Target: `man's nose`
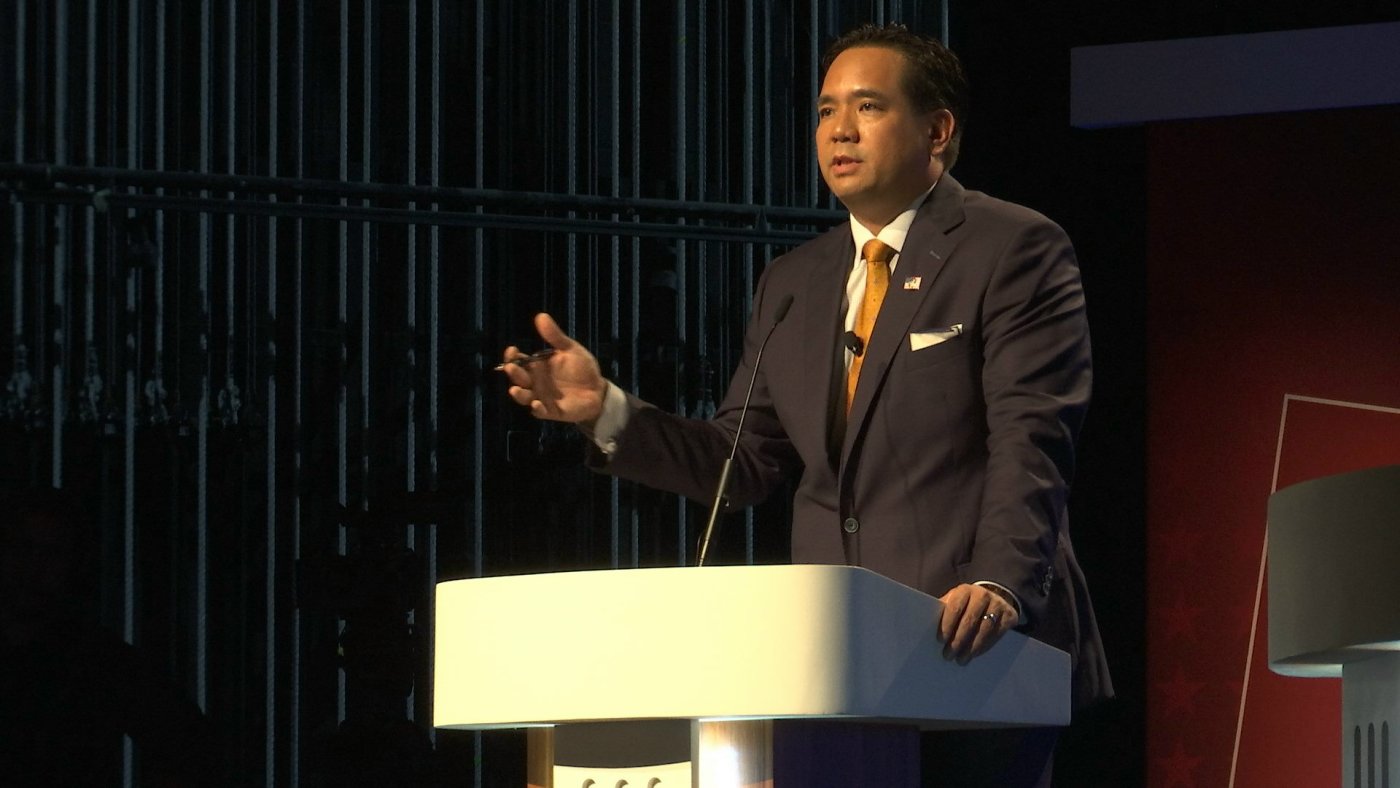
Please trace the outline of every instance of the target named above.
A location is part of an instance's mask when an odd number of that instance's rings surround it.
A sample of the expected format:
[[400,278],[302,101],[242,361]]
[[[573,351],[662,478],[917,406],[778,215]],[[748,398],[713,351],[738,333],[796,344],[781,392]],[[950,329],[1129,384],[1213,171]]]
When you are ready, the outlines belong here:
[[854,124],[848,112],[838,112],[833,115],[830,131],[832,141],[855,141],[858,135]]

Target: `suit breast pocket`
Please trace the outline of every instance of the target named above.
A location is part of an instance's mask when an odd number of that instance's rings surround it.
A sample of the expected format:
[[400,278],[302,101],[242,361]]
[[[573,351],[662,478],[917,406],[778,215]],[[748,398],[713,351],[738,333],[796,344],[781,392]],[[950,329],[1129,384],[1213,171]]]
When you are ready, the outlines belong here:
[[967,356],[969,344],[965,337],[959,336],[941,342],[923,347],[917,350],[905,349],[903,365],[906,370],[924,369]]

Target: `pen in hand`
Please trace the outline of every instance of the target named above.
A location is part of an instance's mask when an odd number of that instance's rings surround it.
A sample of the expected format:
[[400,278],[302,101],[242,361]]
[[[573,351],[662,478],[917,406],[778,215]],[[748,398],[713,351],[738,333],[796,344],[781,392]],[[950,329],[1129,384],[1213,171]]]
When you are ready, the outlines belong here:
[[518,355],[513,358],[494,367],[494,371],[505,371],[507,364],[514,364],[520,366],[526,366],[534,362],[544,360],[552,356],[558,351],[552,347],[548,347],[537,352],[527,355]]

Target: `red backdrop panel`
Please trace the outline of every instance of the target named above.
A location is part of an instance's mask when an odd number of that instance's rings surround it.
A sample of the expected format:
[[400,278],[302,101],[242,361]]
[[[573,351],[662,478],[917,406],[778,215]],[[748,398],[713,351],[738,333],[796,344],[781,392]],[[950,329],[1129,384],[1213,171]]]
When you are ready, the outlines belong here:
[[1267,671],[1266,615],[1260,587],[1267,497],[1274,488],[1304,479],[1400,461],[1400,158],[1393,150],[1400,133],[1400,108],[1381,108],[1157,125],[1149,131],[1148,746],[1149,786],[1336,785],[1340,779],[1339,693],[1335,681],[1278,678]]

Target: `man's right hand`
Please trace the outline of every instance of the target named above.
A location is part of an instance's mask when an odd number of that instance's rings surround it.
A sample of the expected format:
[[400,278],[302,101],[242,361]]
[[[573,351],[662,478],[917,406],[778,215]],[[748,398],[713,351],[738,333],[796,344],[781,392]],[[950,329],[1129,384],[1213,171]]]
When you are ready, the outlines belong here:
[[538,313],[535,318],[535,326],[541,338],[557,352],[548,358],[523,365],[509,362],[526,354],[513,345],[503,353],[504,371],[511,384],[507,394],[517,403],[528,408],[536,418],[590,425],[601,415],[607,390],[607,383],[594,356],[583,346],[566,335],[547,313]]

